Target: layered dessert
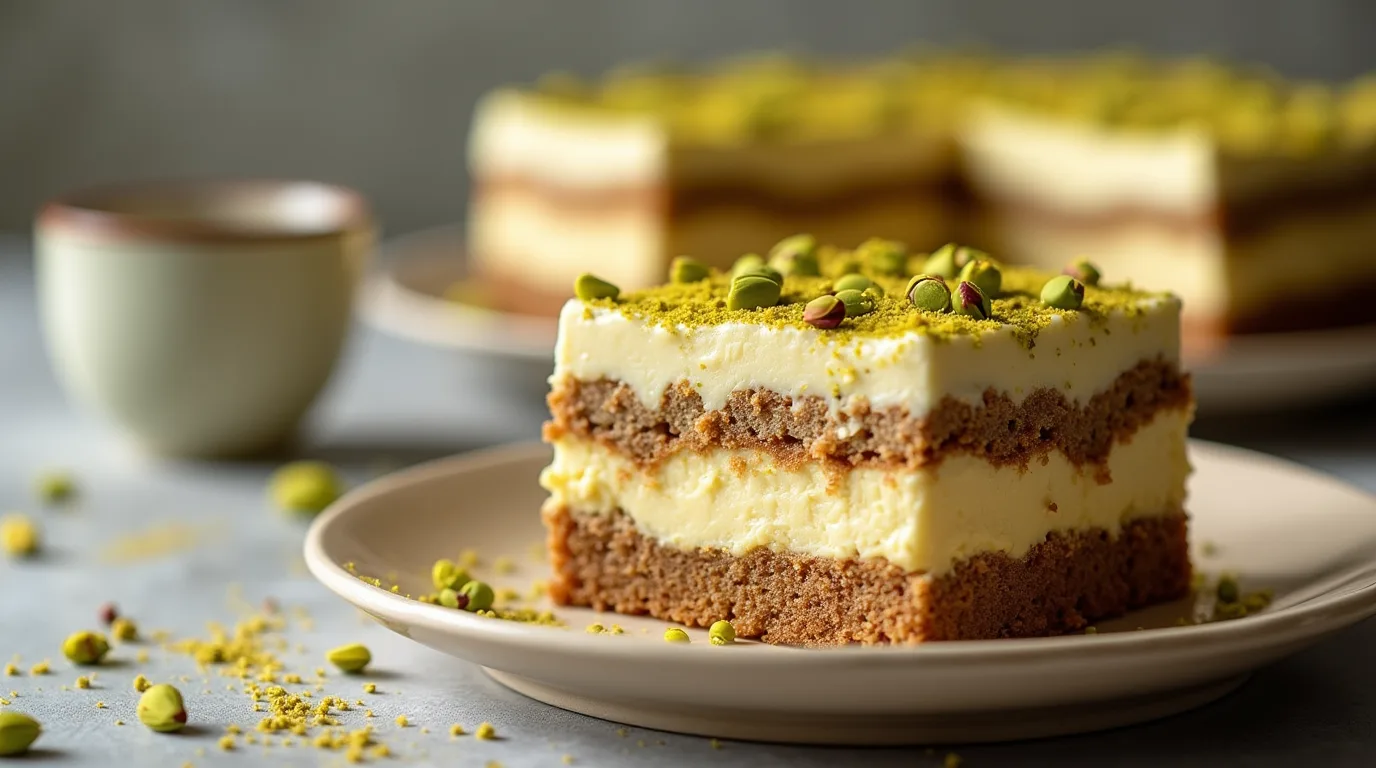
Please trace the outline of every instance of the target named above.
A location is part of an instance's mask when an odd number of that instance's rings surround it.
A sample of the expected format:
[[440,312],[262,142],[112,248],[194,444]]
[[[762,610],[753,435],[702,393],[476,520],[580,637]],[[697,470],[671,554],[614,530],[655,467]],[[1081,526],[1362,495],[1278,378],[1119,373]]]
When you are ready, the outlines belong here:
[[[981,241],[1012,258],[1046,267],[1056,266],[1066,253],[1089,254],[1106,270],[1149,286],[1170,285],[1186,304],[1187,337],[1202,341],[1239,333],[1297,330],[1376,320],[1376,306],[1325,309],[1329,286],[1342,281],[1361,291],[1376,286],[1376,82],[1354,85],[1344,92],[1313,84],[1280,83],[1266,76],[1196,63],[1166,66],[1127,61],[1114,68],[1084,69],[1061,64],[1026,70],[1000,96],[972,106],[958,138],[967,181],[981,202]],[[1292,268],[1297,254],[1302,254],[1303,269]]]
[[953,246],[914,256],[892,241],[872,240],[851,251],[817,247],[811,238],[794,236],[772,248],[772,259],[747,254],[726,272],[689,259],[674,260],[668,284],[631,292],[587,274],[561,313],[546,438],[555,456],[542,475],[555,601],[703,626],[727,618],[741,635],[775,643],[822,645],[894,643],[1047,635],[1080,629],[1096,620],[1187,594],[1186,435],[1193,411],[1189,377],[1180,370],[1180,302],[1172,295],[1103,284],[1094,266],[1078,261],[1063,275],[1003,266],[975,250]]
[[[767,58],[691,71],[621,71],[591,83],[555,76],[532,88],[501,88],[479,104],[470,140],[469,251],[476,274],[507,309],[555,315],[577,273],[590,270],[628,289],[651,286],[677,254],[690,254],[721,268],[742,250],[757,251],[793,231],[809,230],[825,242],[856,242],[872,234],[917,244],[959,239],[1049,269],[1071,254],[1095,259],[1112,274],[1147,287],[1169,287],[1185,300],[1187,337],[1205,343],[1236,333],[1282,331],[1376,320],[1376,305],[1353,302],[1305,312],[1335,280],[1376,288],[1376,79],[1333,88],[1199,61],[1164,63],[1115,54],[1054,60],[1000,60],[933,54],[862,64],[814,64]],[[1301,251],[1305,269],[1289,268]]]
[[658,282],[674,255],[690,254],[716,267],[725,267],[743,250],[761,250],[790,233],[806,229],[826,242],[857,242],[876,232],[911,242],[940,241],[959,212],[957,199],[950,194],[953,143],[948,125],[961,78],[972,77],[952,62],[940,69],[889,63],[820,70],[786,59],[765,58],[700,72],[622,71],[594,84],[553,76],[532,89],[506,88],[490,94],[479,104],[470,138],[469,163],[472,188],[468,223],[471,257],[477,272],[513,310],[553,315],[563,304],[576,274],[589,270],[630,289]]

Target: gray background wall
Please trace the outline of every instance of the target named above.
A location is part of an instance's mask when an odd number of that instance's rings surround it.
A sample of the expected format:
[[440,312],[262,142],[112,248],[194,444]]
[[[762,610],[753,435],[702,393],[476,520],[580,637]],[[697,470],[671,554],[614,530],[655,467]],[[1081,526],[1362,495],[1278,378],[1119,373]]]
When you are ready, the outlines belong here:
[[665,57],[691,60],[763,48],[835,54],[881,54],[917,42],[981,42],[1015,52],[1074,50],[1124,42],[1167,54],[1213,53],[1271,64],[1287,75],[1338,79],[1376,68],[1376,0],[1153,0],[1149,2],[976,0],[481,0],[0,0],[0,230],[25,230],[37,203],[71,186],[136,177],[218,174],[248,174],[311,177],[356,186],[372,198],[391,234],[457,219],[464,206],[463,146],[472,104],[486,88],[556,68],[592,73],[630,59]]

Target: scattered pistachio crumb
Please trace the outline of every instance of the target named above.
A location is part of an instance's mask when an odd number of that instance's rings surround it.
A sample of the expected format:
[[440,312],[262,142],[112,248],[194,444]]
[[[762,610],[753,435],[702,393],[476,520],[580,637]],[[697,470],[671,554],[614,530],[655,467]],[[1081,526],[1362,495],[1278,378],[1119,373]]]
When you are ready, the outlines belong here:
[[36,676],[50,674],[50,662],[46,659],[33,665],[30,669],[30,675]]
[[722,749],[722,744],[719,739],[711,738],[709,743],[712,749]]
[[102,701],[97,701],[95,705],[97,709],[98,708],[103,709],[107,708],[106,704]]
[[374,718],[375,716],[372,710],[368,709],[365,713],[365,717],[370,718]]
[[465,735],[466,731],[461,724],[456,723],[450,726],[449,733],[451,737],[455,737]]
[[90,679],[85,676],[79,676],[75,681],[74,686],[79,689],[90,689]]
[[17,664],[10,662],[4,668],[4,674],[7,676],[16,676],[20,674]]
[[629,736],[629,732],[626,728],[622,727],[617,729],[616,733],[618,737],[625,738]]
[[234,738],[232,736],[226,735],[219,739],[218,745],[221,750],[228,751],[234,750],[236,746]]
[[624,634],[625,630],[618,624],[613,624],[609,630],[608,629],[609,634],[616,635],[620,635]]
[[564,754],[561,758],[561,762],[565,765],[572,765],[574,762],[574,757],[570,754]]
[[386,744],[378,744],[373,748],[371,753],[374,758],[385,758],[391,756],[390,750]]
[[396,724],[400,727],[408,727],[409,723],[407,716],[403,714],[404,715],[398,715],[395,719]]
[[136,654],[136,661],[139,663],[146,663],[150,660],[150,656],[149,652],[145,649],[140,649]]
[[40,547],[40,535],[37,525],[27,516],[17,513],[13,513],[0,517],[0,545],[8,555],[15,557],[26,557],[34,555]]
[[375,683],[369,682],[363,684],[363,690],[367,693],[371,694],[376,693],[377,687]]
[[585,631],[590,634],[601,634],[607,631],[601,623],[594,623],[587,626]]
[[495,729],[489,722],[482,722],[476,729],[474,734],[477,739],[484,740],[492,740],[498,737]]
[[120,720],[117,720],[113,723],[117,726],[122,726],[124,725],[124,721]]

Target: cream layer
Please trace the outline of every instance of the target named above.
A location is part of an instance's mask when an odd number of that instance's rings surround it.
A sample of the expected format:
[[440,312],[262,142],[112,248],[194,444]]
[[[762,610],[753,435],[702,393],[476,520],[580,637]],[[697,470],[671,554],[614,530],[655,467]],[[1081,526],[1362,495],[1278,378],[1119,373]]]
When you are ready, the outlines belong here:
[[952,162],[952,142],[935,134],[882,134],[866,138],[770,143],[764,142],[696,146],[675,141],[667,124],[652,117],[634,114],[563,108],[511,89],[486,95],[476,110],[467,153],[472,177],[514,177],[571,189],[712,188],[733,183],[764,192],[776,191],[781,197],[831,195],[837,190],[919,179],[939,179],[949,172]]
[[1106,463],[1113,482],[1099,483],[1093,466],[1076,467],[1057,451],[1025,468],[995,467],[974,456],[955,455],[919,472],[856,468],[833,477],[821,464],[786,469],[764,452],[720,449],[704,454],[688,451],[673,454],[649,471],[591,441],[569,436],[554,442],[554,460],[540,477],[553,502],[583,513],[606,513],[619,508],[633,519],[641,533],[678,548],[711,547],[741,555],[756,547],[835,558],[883,558],[911,572],[942,573],[977,553],[996,551],[1020,558],[1050,532],[1096,528],[1116,532],[1123,522],[1139,517],[1178,512],[1185,498],[1185,482],[1190,470],[1186,454],[1187,410],[1164,411],[1129,439],[1115,445]]
[[[1375,198],[1369,204],[1281,217],[1253,236],[1225,243],[1221,232],[1206,228],[1176,229],[1139,220],[1098,227],[1068,225],[1024,215],[995,213],[991,226],[1012,260],[1047,269],[1059,269],[1068,253],[1090,258],[1111,281],[1129,276],[1134,284],[1148,290],[1168,290],[1181,298],[1187,318],[1241,316],[1267,311],[1284,311],[1288,298],[1328,290],[1335,284],[1366,285],[1376,280],[1376,240],[1372,236],[1376,213]],[[1306,254],[1298,263],[1295,254]]]
[[1037,389],[1059,389],[1072,403],[1080,403],[1109,388],[1119,375],[1144,360],[1179,361],[1179,302],[1171,296],[1142,299],[1139,315],[1116,313],[1095,320],[1082,313],[1058,315],[1038,335],[1033,349],[1024,348],[1008,325],[979,336],[958,336],[939,341],[917,332],[890,337],[836,342],[826,331],[730,322],[693,328],[656,326],[611,309],[588,307],[573,299],[561,311],[552,384],[568,375],[588,382],[607,377],[632,386],[646,408],[657,409],[666,388],[685,380],[697,389],[707,410],[722,409],[733,390],[767,389],[795,398],[805,395],[827,396],[833,408],[843,408],[863,397],[873,408],[904,407],[914,417],[922,417],[947,396],[977,405],[991,386],[1018,402]]

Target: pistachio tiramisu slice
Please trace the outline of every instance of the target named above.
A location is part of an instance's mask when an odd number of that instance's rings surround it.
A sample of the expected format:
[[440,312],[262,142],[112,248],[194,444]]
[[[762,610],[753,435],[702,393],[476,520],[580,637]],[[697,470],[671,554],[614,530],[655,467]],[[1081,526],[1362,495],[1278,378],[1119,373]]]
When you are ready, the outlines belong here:
[[981,253],[952,245],[912,258],[896,243],[874,239],[849,252],[820,247],[801,236],[779,243],[771,260],[745,255],[728,274],[679,259],[668,285],[627,293],[589,277],[562,311],[546,438],[555,454],[541,481],[551,494],[544,510],[554,571],[550,592],[557,601],[705,626],[727,618],[740,636],[795,644],[883,643],[1053,634],[1187,592],[1190,578],[1185,517],[1186,434],[1193,410],[1189,379],[1178,366],[1180,302],[1169,295],[1099,285],[1097,269],[1080,262],[1059,275],[1002,267]]

